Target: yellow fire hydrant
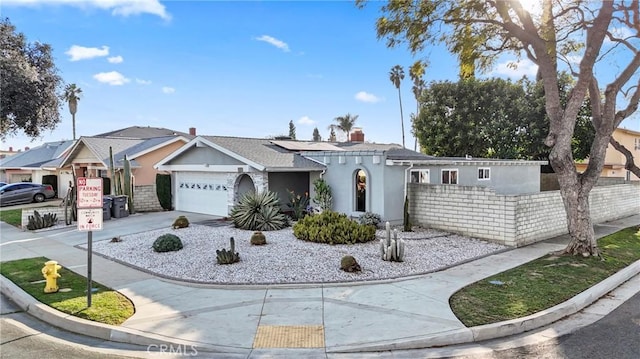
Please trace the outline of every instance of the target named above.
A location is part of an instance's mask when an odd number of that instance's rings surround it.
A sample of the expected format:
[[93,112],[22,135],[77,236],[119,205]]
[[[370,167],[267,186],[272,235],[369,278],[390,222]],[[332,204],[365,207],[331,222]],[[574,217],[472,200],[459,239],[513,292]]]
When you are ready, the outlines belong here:
[[41,269],[43,275],[46,280],[46,285],[44,289],[44,293],[56,293],[59,289],[57,283],[57,278],[61,277],[58,272],[62,267],[55,261],[51,260],[51,261],[46,262],[44,268]]

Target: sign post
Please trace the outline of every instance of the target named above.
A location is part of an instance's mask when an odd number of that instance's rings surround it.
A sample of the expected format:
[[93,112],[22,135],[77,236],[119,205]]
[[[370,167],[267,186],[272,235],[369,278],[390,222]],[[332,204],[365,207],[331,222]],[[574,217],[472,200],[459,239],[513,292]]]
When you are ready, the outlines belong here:
[[88,231],[87,244],[87,307],[91,307],[92,283],[92,230],[102,230],[103,220],[103,194],[102,187],[103,185],[102,178],[93,178],[79,177],[77,180],[77,196],[78,218],[78,231]]

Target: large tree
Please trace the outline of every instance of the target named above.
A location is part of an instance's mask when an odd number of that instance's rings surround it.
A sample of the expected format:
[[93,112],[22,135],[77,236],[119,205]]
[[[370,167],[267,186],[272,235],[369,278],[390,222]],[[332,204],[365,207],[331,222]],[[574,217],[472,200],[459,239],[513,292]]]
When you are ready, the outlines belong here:
[[0,138],[5,139],[8,135],[12,135],[22,132],[32,138],[38,138],[44,130],[53,130],[60,121],[59,111],[61,104],[58,92],[63,84],[53,60],[51,47],[47,44],[37,42],[29,44],[23,34],[18,32],[8,19],[0,20],[0,86]]
[[[378,37],[387,39],[388,47],[405,43],[413,53],[421,52],[427,45],[444,42],[453,52],[466,48],[461,44],[474,42],[478,54],[477,63],[479,70],[488,70],[498,57],[508,52],[523,56],[538,66],[538,77],[543,85],[545,96],[545,108],[550,121],[550,127],[544,143],[551,148],[549,160],[558,177],[560,190],[567,216],[568,228],[571,240],[564,252],[586,256],[599,255],[589,208],[589,194],[603,169],[605,152],[613,131],[627,118],[637,110],[640,93],[640,77],[637,72],[640,62],[640,12],[638,0],[611,0],[599,2],[576,0],[541,0],[543,12],[539,15],[527,10],[519,0],[467,0],[463,1],[443,0],[420,0],[412,1],[392,0],[382,6],[383,14],[376,23]],[[576,122],[585,95],[589,97],[595,134],[589,155],[589,165],[583,174],[576,171],[571,146]],[[570,70],[576,82],[563,105],[558,74],[559,65]]]
[[[419,117],[414,122],[415,131],[426,153],[441,156],[464,156],[547,160],[550,150],[543,142],[549,130],[549,121],[544,108],[544,95],[540,84],[524,78],[515,83],[497,78],[482,80],[472,78],[455,83],[446,81],[442,82],[433,82],[423,91],[422,104]],[[590,120],[590,109],[585,98],[582,110],[577,122],[573,142],[573,154],[575,159],[585,159],[588,155],[594,133]],[[570,77],[565,75],[562,82],[563,99],[570,88]]]
[[313,131],[312,137],[312,141],[317,142],[322,141],[322,138],[319,131],[317,127],[315,127]]
[[402,146],[405,147],[405,136],[404,125],[402,104],[401,97],[401,92],[400,88],[401,82],[405,77],[403,68],[399,64],[392,67],[389,73],[389,78],[394,86],[398,91],[399,102],[400,108],[401,126],[402,136]]
[[413,84],[412,89],[416,102],[416,110],[415,115],[411,116],[412,124],[412,133],[414,137],[414,151],[418,150],[417,149],[418,137],[415,128],[415,122],[420,112],[422,92],[423,92],[426,86],[426,83],[423,78],[425,74],[425,70],[426,64],[419,60],[414,62],[409,68],[409,74]]
[[289,137],[294,140],[296,139],[296,128],[294,123],[293,120],[290,120],[289,125]]
[[75,117],[77,110],[77,106],[82,90],[74,84],[68,84],[64,90],[63,98],[68,104],[69,110],[72,117],[72,128],[73,140],[77,139],[76,138],[76,124]]

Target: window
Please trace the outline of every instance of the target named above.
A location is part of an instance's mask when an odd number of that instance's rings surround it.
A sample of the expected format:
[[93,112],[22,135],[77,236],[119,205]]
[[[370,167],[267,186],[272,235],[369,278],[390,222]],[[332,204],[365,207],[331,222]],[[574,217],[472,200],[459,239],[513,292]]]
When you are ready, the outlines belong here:
[[429,172],[428,168],[427,170],[411,170],[410,177],[410,183],[430,183]]
[[366,212],[366,203],[367,183],[366,172],[361,169],[356,171],[355,176],[355,212]]
[[456,169],[446,169],[441,171],[442,177],[442,184],[458,184],[458,170]]
[[479,168],[478,171],[478,180],[490,180],[490,168]]
[[634,141],[634,146],[635,150],[640,150],[640,138],[635,138]]

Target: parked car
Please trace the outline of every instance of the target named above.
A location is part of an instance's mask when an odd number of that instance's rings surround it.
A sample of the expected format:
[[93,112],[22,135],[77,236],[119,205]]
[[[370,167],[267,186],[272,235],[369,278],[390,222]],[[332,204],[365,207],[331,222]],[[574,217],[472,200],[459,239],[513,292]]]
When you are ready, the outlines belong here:
[[26,182],[19,183],[15,183],[7,184],[1,187],[0,188],[0,206],[12,205],[15,204],[37,202],[43,202],[47,199],[55,197],[55,191],[51,185],[45,185]]
[[0,187],[4,186],[8,183],[5,182],[0,182]]

